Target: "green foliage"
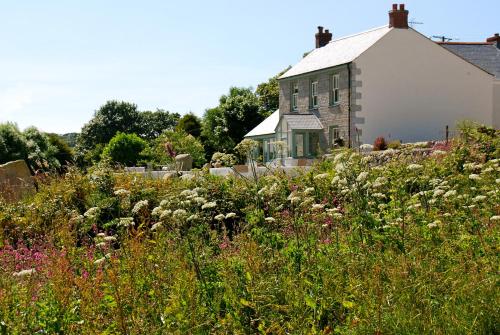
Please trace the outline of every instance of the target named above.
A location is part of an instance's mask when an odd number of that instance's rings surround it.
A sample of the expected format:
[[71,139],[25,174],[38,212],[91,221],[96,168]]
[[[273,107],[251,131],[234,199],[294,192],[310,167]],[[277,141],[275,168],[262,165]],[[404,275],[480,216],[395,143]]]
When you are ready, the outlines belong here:
[[149,111],[141,112],[139,115],[140,119],[138,127],[138,135],[142,138],[149,140],[153,140],[160,136],[164,131],[169,130],[173,130],[178,122],[180,117],[179,113],[172,113],[159,109],[154,112]]
[[102,163],[83,173],[71,168],[65,176],[47,180],[34,197],[15,204],[0,204],[0,331],[9,334],[55,333],[74,334],[467,334],[497,334],[499,322],[498,264],[500,157],[500,133],[490,128],[469,127],[444,150],[433,150],[431,155],[420,156],[410,149],[364,155],[348,150],[340,150],[330,159],[292,177],[277,170],[254,180],[232,177],[222,178],[200,173],[192,179],[158,180],[117,173]]
[[147,148],[147,142],[139,137],[135,134],[129,134],[118,132],[103,149],[102,158],[111,160],[111,162],[121,164],[127,166],[135,166],[142,156],[142,152]]
[[73,155],[74,155],[73,151],[66,141],[62,139],[61,135],[53,134],[47,134],[49,140],[50,146],[51,144],[56,150],[54,156],[58,161],[62,165],[72,164],[74,161]]
[[27,164],[34,170],[40,169],[45,170],[55,169],[61,166],[58,155],[59,151],[58,147],[53,144],[49,135],[39,131],[37,128],[33,127],[28,128],[22,132],[18,128],[15,124],[10,123],[0,124],[0,164],[15,160],[22,159],[26,160]]
[[80,147],[87,150],[91,150],[98,144],[107,144],[118,132],[127,133],[137,133],[139,129],[140,117],[136,105],[131,103],[115,101],[108,101],[96,111],[93,118],[82,128],[81,133],[78,138],[78,143]]
[[172,113],[159,109],[154,112],[139,112],[136,105],[131,103],[115,101],[108,101],[95,112],[94,116],[82,129],[81,133],[78,137],[78,142],[76,150],[76,159],[79,165],[88,165],[97,161],[100,156],[103,147],[119,132],[131,134],[134,133],[140,137],[147,140],[153,140],[159,136],[163,131],[174,129],[180,116],[176,113]]
[[[259,100],[250,88],[245,88],[231,87],[228,95],[222,95],[216,108],[208,109],[205,113],[203,123],[202,135],[204,139],[204,143],[207,143],[209,149],[213,148],[219,151],[225,151],[229,152],[242,140],[244,135],[260,123],[264,119],[266,115],[260,108]],[[211,155],[214,151],[206,153]]]
[[23,159],[27,159],[28,149],[26,139],[15,124],[11,123],[7,123],[3,124],[0,124],[0,164],[15,160]]
[[265,115],[268,115],[275,111],[279,108],[279,85],[278,78],[292,67],[287,68],[275,76],[271,78],[266,82],[258,85],[255,93],[258,99],[261,110],[263,111]]
[[63,141],[64,141],[68,144],[70,148],[74,148],[75,147],[77,143],[78,133],[68,133],[60,135],[59,135]]
[[[190,154],[193,159],[193,165],[196,167],[201,167],[205,162],[205,154],[203,146],[199,140],[183,131],[167,131],[155,140],[151,151],[152,160],[157,164],[165,165],[163,164],[173,163],[176,154]],[[167,146],[174,151],[172,156],[168,153]]]
[[176,131],[184,132],[191,135],[196,138],[199,138],[201,134],[201,127],[202,129],[201,121],[197,116],[191,113],[188,113],[181,117],[178,122],[176,127]]

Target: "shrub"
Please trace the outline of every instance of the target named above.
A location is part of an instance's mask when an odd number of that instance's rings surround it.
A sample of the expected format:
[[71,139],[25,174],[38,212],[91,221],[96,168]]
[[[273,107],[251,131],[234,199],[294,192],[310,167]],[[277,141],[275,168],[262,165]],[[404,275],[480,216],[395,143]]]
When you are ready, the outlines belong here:
[[374,142],[373,149],[373,151],[379,151],[386,150],[387,148],[387,144],[384,137],[377,137]]
[[388,148],[391,149],[397,149],[401,148],[401,141],[399,140],[392,140],[394,141],[390,141],[387,145]]
[[15,160],[26,159],[28,151],[26,139],[15,124],[11,123],[6,123],[4,124],[0,124],[0,164]]
[[223,166],[228,167],[230,167],[236,164],[238,160],[236,156],[232,154],[223,153],[219,152],[217,152],[212,155],[211,163],[212,165],[218,163],[219,163]]
[[130,166],[136,164],[143,157],[142,153],[147,147],[147,142],[138,137],[136,134],[129,134],[118,132],[105,147],[102,153],[101,157],[109,160],[112,162]]
[[193,159],[193,163],[194,167],[201,167],[205,163],[204,148],[200,141],[193,136],[183,131],[166,131],[154,141],[153,147],[151,150],[152,159],[154,163],[163,165],[164,164],[173,163],[176,154],[190,154]]

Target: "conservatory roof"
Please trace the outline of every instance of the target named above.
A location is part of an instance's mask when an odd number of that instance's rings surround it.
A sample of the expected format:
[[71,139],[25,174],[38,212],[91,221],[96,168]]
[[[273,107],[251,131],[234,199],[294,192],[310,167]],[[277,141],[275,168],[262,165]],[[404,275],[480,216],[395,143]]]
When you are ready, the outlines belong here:
[[277,127],[279,120],[279,110],[277,110],[273,113],[253,129],[248,133],[244,136],[247,137],[253,137],[267,135],[271,135],[275,133],[275,128]]
[[319,119],[313,114],[287,114],[283,115],[283,119],[288,123],[288,125],[291,129],[304,130],[319,130],[324,129]]

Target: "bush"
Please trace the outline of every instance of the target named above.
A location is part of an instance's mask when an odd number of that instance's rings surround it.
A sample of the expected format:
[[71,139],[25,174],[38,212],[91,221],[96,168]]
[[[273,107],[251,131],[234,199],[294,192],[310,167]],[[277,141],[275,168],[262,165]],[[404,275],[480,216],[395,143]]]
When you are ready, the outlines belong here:
[[213,165],[217,163],[218,163],[225,167],[231,167],[237,163],[238,161],[237,157],[234,155],[225,153],[217,152],[212,155],[211,164]]
[[384,137],[377,137],[374,142],[373,149],[373,151],[379,151],[386,150],[387,148],[387,144]]
[[205,163],[204,148],[199,140],[183,131],[167,131],[155,140],[151,153],[152,159],[154,163],[164,165],[162,164],[174,163],[175,155],[180,154],[190,154],[193,159],[193,163],[194,167],[201,167]]
[[118,132],[105,147],[102,153],[101,158],[108,159],[112,162],[122,164],[128,166],[136,165],[139,160],[143,157],[142,153],[147,147],[147,142],[140,138],[135,134],[129,134]]
[[6,123],[4,124],[0,124],[0,164],[15,160],[26,159],[28,151],[26,139],[15,124],[11,123]]
[[393,140],[395,141],[390,141],[387,145],[388,148],[391,149],[397,149],[401,148],[401,141],[399,140]]

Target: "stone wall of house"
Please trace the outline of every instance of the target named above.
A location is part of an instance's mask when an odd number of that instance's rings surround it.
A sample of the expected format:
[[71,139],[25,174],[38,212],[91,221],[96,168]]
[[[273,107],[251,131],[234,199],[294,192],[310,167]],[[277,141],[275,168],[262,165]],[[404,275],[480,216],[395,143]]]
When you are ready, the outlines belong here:
[[[339,131],[347,146],[348,138],[348,124],[349,118],[348,114],[349,106],[349,71],[347,65],[337,67],[280,80],[280,103],[279,107],[281,115],[298,113],[305,114],[315,114],[320,120],[324,128],[320,141],[321,146],[323,150],[329,147],[329,136],[330,127],[335,125],[339,127]],[[330,105],[331,86],[332,74],[340,74],[340,100],[338,104]],[[318,81],[318,102],[319,106],[316,108],[310,108],[310,98],[311,82]],[[298,111],[291,111],[292,91],[292,86],[295,82],[298,83]]]

